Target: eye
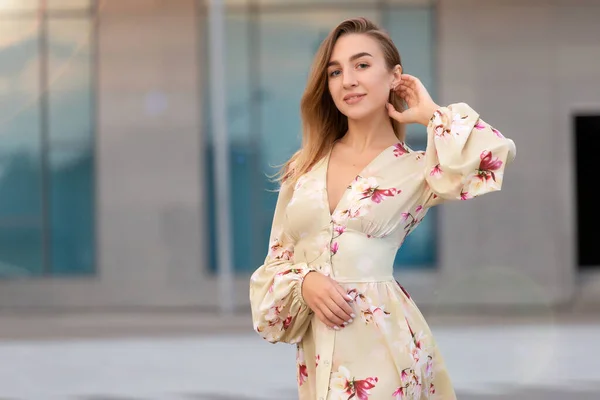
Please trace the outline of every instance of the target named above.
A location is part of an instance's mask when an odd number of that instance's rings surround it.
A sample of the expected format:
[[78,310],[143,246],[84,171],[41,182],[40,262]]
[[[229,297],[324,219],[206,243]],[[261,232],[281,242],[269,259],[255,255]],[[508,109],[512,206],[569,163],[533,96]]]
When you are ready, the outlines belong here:
[[369,64],[365,63],[360,63],[356,66],[360,69],[364,69],[369,67]]
[[331,71],[329,74],[330,77],[333,77],[338,76],[340,71],[338,70],[333,70],[335,71]]

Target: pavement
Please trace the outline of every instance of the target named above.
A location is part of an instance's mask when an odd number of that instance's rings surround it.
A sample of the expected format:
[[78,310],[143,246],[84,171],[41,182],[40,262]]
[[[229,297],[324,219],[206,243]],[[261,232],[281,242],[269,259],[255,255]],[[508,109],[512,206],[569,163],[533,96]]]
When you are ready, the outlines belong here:
[[[0,314],[0,400],[287,400],[296,399],[295,378],[295,351],[293,346],[267,343],[252,332],[248,316],[221,317],[189,313],[143,314],[120,313],[48,314],[41,313],[36,315]],[[447,363],[460,400],[565,400],[600,400],[600,322],[596,316],[559,317],[555,315],[514,317],[472,316],[445,316],[428,318]]]

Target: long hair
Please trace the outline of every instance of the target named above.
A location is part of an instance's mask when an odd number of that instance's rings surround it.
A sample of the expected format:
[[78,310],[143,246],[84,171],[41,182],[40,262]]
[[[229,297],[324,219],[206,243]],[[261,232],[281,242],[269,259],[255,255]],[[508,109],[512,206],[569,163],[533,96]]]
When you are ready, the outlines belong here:
[[[347,34],[366,34],[378,41],[382,49],[387,67],[391,70],[397,65],[402,65],[399,52],[388,34],[368,19],[362,17],[345,20],[333,29],[321,44],[315,56],[304,93],[301,100],[302,138],[301,148],[285,163],[279,172],[277,180],[282,181],[289,181],[292,185],[317,162],[330,151],[335,141],[342,137],[348,129],[348,119],[337,108],[328,89],[327,67],[335,44],[340,37]],[[405,126],[390,118],[395,135],[401,141],[405,141]],[[404,110],[404,101],[392,91],[389,100],[398,111]]]

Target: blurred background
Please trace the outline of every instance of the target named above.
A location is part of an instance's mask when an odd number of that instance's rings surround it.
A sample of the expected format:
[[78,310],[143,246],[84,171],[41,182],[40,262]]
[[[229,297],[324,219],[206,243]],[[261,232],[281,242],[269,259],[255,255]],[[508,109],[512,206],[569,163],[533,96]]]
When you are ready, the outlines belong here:
[[[503,191],[480,199],[437,207],[406,241],[395,261],[396,278],[408,289],[430,323],[447,360],[460,399],[600,399],[600,254],[597,250],[596,153],[600,139],[600,1],[585,0],[0,0],[0,398],[14,400],[102,399],[296,399],[294,347],[267,344],[252,331],[248,299],[248,278],[265,258],[276,194],[268,177],[300,146],[299,102],[314,53],[326,34],[346,17],[367,16],[389,32],[400,50],[405,71],[419,77],[439,104],[467,102],[485,119],[517,143],[518,156],[506,175]],[[410,126],[407,142],[414,149],[426,148],[425,127]]]

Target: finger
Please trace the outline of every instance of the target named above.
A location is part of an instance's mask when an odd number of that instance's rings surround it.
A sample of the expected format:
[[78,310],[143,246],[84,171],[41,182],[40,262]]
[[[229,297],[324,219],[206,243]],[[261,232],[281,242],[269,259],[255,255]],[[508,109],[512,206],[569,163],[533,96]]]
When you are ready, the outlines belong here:
[[397,94],[406,100],[410,99],[414,99],[417,97],[416,96],[413,90],[405,87],[403,87],[398,90]]
[[392,104],[388,103],[387,105],[388,113],[389,116],[399,122],[402,123],[404,122],[404,119],[402,114],[396,110]]
[[400,82],[403,87],[413,91],[415,94],[428,92],[423,84],[419,79],[415,77],[410,76]]
[[410,76],[410,77],[406,79],[405,83],[407,83],[407,87],[411,89],[416,93],[414,94],[420,94],[425,96],[429,96],[429,94],[425,86],[422,82],[422,81],[415,77]]
[[404,83],[410,86],[417,86],[420,82],[420,80],[416,77],[412,75],[408,74],[402,74],[401,77],[401,83]]
[[315,313],[320,321],[327,326],[332,329],[335,329],[336,325],[327,318],[323,312],[319,309],[318,308],[315,312]]
[[331,308],[335,303],[331,300],[327,300],[322,306],[321,310],[324,315],[328,321],[327,324],[334,328],[334,329],[342,327],[345,321],[341,318],[337,316]]
[[327,303],[330,309],[336,316],[342,320],[342,324],[349,323],[353,319],[351,315],[352,311],[351,309],[347,311],[343,309],[348,305],[347,301],[336,292],[334,297],[330,299]]
[[407,104],[413,105],[417,103],[419,98],[417,94],[411,89],[402,89],[398,94],[404,99]]
[[353,301],[351,296],[349,296],[345,289],[340,286],[341,285],[336,285],[336,289],[337,289],[339,294],[343,297],[344,301],[343,304],[339,304],[342,309],[350,316],[350,318],[354,319],[356,317],[353,309],[349,303]]
[[408,91],[412,93],[416,93],[418,92],[416,87],[414,86],[416,85],[401,84],[398,86],[398,90],[401,91]]

